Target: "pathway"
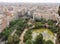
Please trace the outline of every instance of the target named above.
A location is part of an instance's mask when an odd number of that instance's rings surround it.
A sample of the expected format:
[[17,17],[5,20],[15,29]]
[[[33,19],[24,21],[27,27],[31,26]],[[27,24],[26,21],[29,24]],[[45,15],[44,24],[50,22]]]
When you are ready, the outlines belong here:
[[20,37],[20,40],[19,44],[24,44],[23,39],[24,41],[24,36],[27,30],[28,31],[30,29],[34,28],[36,26],[32,25],[34,26],[27,28],[25,28]]
[[25,44],[23,42],[24,36],[26,32],[26,31],[29,29],[25,28],[20,37],[20,41],[19,44]]

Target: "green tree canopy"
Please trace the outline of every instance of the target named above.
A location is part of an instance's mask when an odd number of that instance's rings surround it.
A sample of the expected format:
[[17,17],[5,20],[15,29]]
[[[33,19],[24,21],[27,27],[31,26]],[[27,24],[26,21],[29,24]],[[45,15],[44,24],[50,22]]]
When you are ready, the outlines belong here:
[[44,35],[40,34],[36,37],[35,42],[35,44],[43,44],[43,36]]
[[49,41],[46,41],[46,44],[54,44],[51,40],[47,40]]

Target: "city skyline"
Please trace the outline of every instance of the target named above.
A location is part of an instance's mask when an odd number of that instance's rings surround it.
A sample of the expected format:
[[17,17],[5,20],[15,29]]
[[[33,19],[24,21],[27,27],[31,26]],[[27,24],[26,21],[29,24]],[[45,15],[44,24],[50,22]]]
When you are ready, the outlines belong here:
[[28,3],[60,3],[60,0],[0,0],[0,2],[4,2],[13,3],[17,3],[21,2]]

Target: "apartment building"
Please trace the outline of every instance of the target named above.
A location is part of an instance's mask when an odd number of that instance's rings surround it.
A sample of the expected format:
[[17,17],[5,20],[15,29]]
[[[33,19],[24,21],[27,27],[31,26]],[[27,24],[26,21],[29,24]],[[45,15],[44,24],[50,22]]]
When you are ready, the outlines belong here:
[[8,21],[6,16],[4,14],[0,14],[0,32],[1,32],[9,25],[9,21]]

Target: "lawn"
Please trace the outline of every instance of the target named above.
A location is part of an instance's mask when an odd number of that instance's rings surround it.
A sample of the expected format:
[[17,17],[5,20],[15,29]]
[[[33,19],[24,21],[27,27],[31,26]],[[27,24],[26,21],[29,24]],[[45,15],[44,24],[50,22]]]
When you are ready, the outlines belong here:
[[54,36],[54,33],[49,30],[50,29],[44,28],[40,28],[42,29],[35,29],[31,31],[39,33],[46,31],[51,35]]
[[39,35],[40,32],[43,36],[43,39],[47,41],[48,40],[54,41],[52,42],[55,43],[55,38],[56,40],[55,34],[53,32],[46,28],[42,28],[40,29],[33,29],[32,32],[32,37],[34,41],[37,35]]

